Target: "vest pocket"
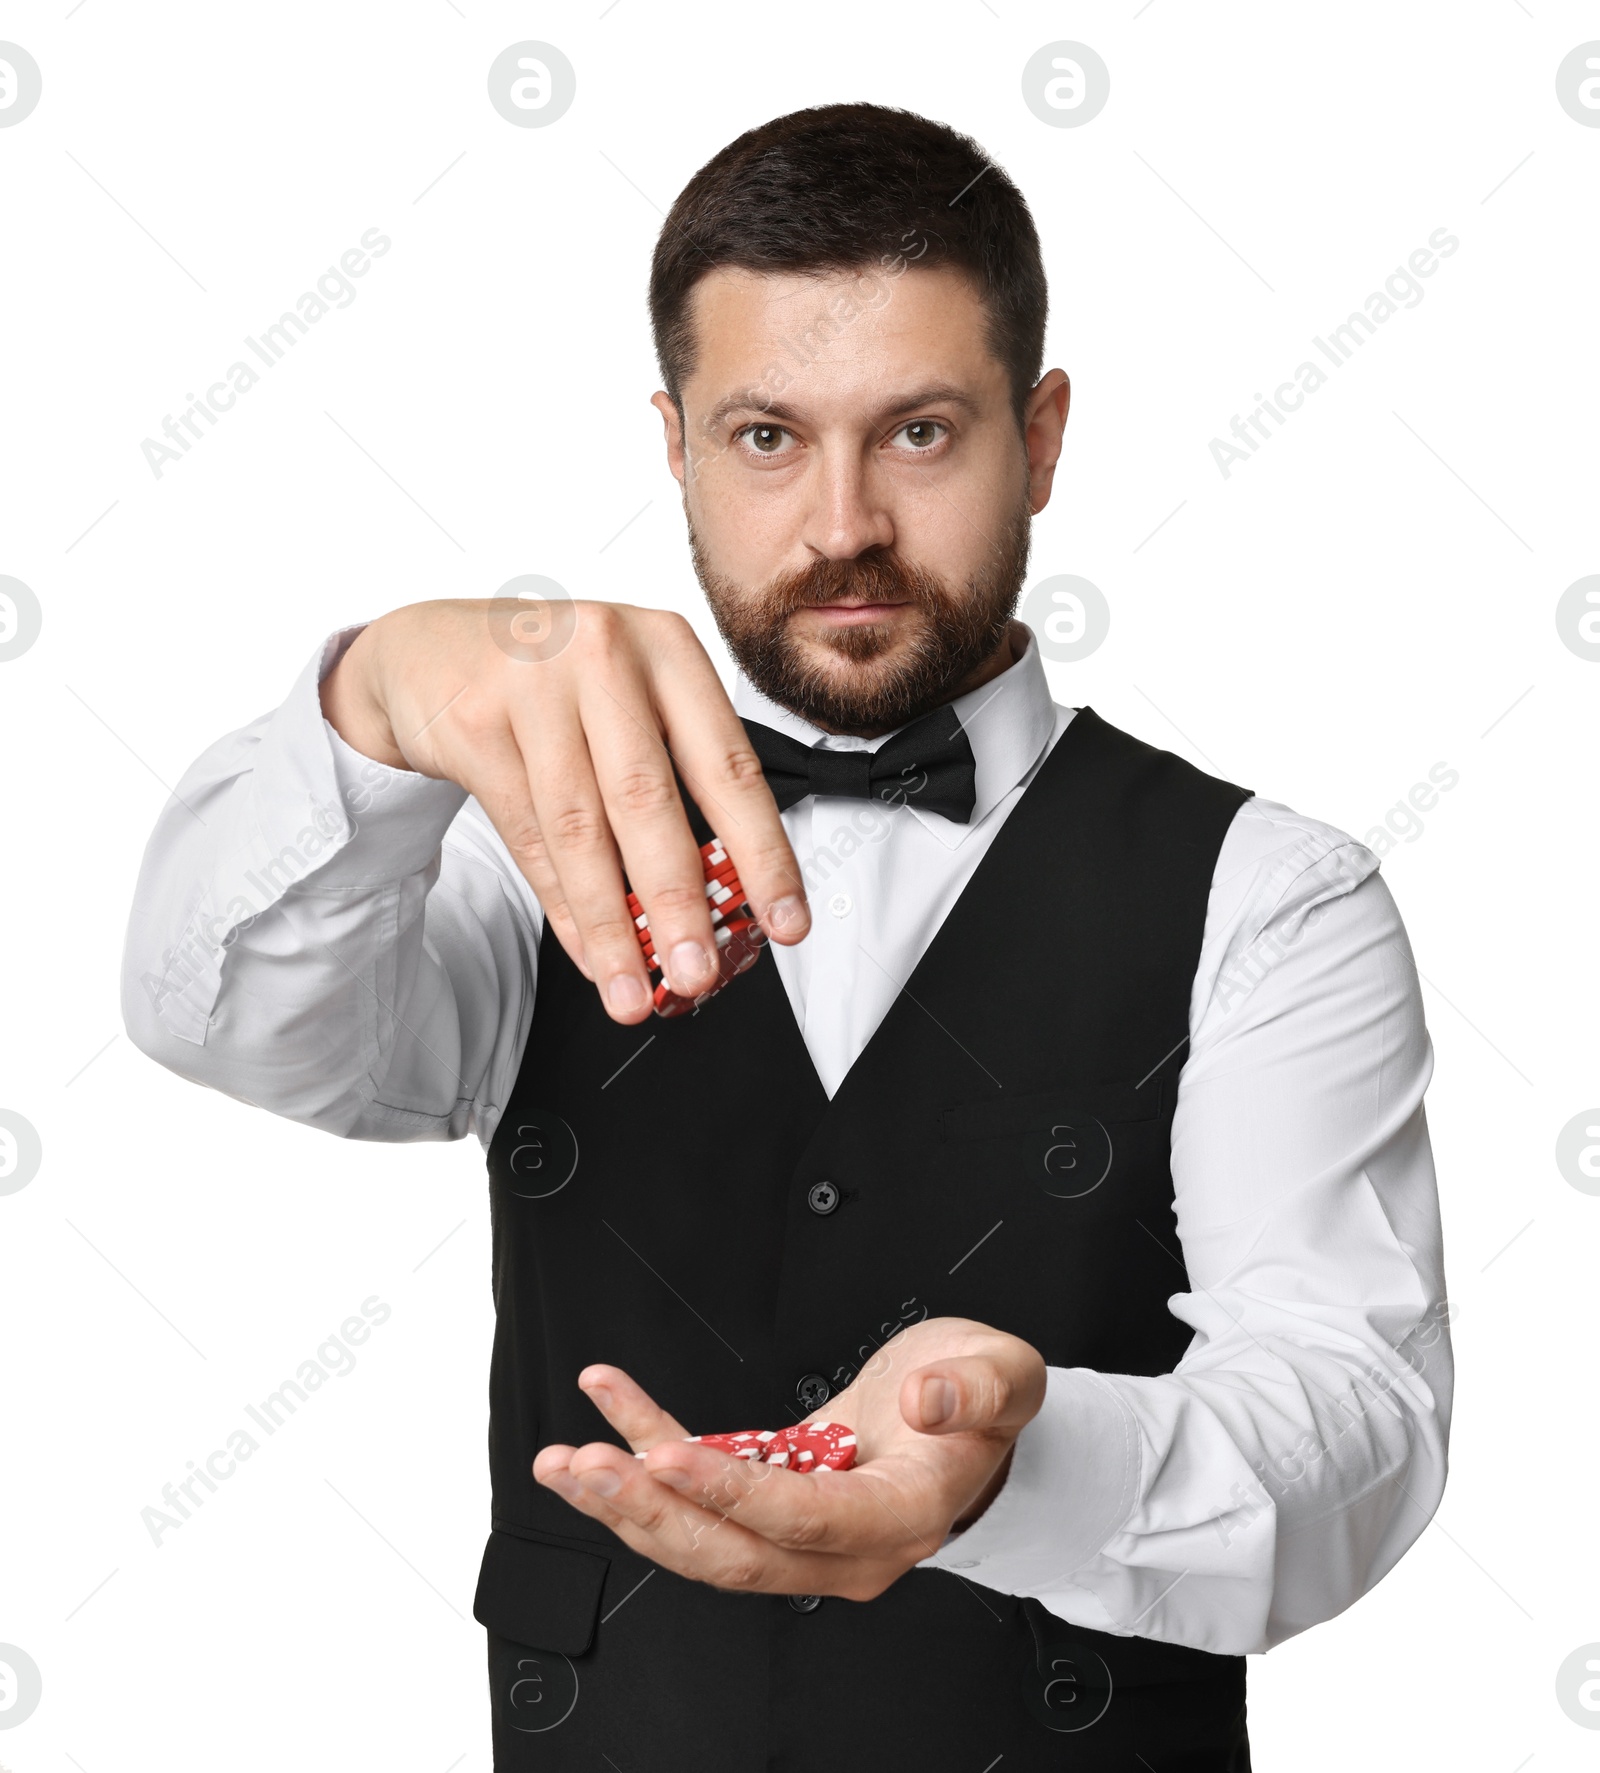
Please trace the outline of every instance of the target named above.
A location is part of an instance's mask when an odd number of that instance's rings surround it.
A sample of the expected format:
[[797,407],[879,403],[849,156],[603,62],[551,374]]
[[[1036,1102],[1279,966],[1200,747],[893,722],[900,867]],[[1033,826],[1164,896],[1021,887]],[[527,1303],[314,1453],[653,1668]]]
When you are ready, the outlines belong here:
[[473,1607],[474,1619],[498,1635],[527,1646],[578,1656],[590,1649],[610,1559],[599,1551],[591,1552],[539,1538],[528,1538],[495,1528],[487,1541]]

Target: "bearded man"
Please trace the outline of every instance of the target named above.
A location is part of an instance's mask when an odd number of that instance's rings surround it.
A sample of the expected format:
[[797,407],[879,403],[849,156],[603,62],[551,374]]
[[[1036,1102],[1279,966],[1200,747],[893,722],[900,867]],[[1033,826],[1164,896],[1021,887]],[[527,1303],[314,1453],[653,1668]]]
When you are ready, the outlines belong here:
[[[1404,931],[1373,854],[1346,835],[1051,697],[1037,639],[1013,614],[1062,448],[1069,378],[1042,365],[1047,303],[1038,236],[1021,193],[967,136],[908,112],[859,103],[795,112],[742,135],[695,173],[661,229],[650,285],[668,466],[680,484],[695,570],[737,669],[731,698],[686,619],[657,609],[551,597],[414,603],[329,636],[277,711],[210,747],[152,837],[128,935],[124,1015],[142,1050],[181,1074],[345,1139],[481,1139],[490,1171],[497,1323],[490,1382],[491,1529],[480,1578],[498,1769],[1097,1769],[1246,1770],[1245,1660],[1351,1604],[1403,1555],[1441,1496],[1451,1381],[1436,1189],[1422,1100],[1432,1056]],[[854,1466],[803,1471],[692,1436],[830,1422],[854,1433]],[[728,896],[748,909],[730,978]]]

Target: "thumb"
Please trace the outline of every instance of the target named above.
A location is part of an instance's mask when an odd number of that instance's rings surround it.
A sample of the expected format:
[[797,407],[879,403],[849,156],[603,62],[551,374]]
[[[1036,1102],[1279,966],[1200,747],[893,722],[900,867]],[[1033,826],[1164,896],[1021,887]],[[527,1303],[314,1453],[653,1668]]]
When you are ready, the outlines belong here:
[[910,1427],[924,1433],[999,1432],[1015,1434],[1036,1415],[1044,1399],[1045,1364],[1034,1349],[1019,1340],[1015,1359],[986,1355],[955,1357],[930,1363],[908,1374],[900,1390],[900,1411]]

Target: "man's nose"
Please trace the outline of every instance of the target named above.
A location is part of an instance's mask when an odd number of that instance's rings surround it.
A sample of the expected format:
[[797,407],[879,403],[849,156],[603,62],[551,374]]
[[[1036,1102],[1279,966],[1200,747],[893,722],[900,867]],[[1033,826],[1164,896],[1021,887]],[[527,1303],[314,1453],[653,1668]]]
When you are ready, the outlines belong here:
[[829,559],[851,559],[874,547],[888,547],[896,537],[890,511],[860,455],[840,453],[824,457],[814,483],[812,503],[807,513],[802,540],[818,556]]

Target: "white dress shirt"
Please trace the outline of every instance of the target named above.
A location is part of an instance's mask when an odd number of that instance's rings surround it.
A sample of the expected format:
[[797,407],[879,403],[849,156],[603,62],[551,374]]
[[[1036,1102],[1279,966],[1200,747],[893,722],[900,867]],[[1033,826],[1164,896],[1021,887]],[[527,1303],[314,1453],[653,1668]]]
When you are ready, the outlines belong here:
[[[1068,1622],[1231,1654],[1263,1650],[1350,1605],[1397,1561],[1436,1509],[1444,1484],[1452,1373],[1434,1171],[1422,1101],[1433,1060],[1407,937],[1373,853],[1343,832],[1256,795],[1232,819],[1214,869],[1178,1090],[1171,1159],[1186,1285],[1167,1304],[1194,1336],[1173,1374],[1147,1377],[1050,1368],[1044,1409],[1019,1435],[1007,1481],[982,1517],[924,1561],[1003,1592],[1032,1595]],[[140,876],[124,951],[123,1008],[129,1034],[148,1055],[186,1077],[343,1138],[491,1140],[514,1083],[532,1014],[541,908],[477,803],[456,785],[389,768],[350,748],[322,716],[317,686],[364,624],[332,634],[306,664],[283,706],[213,744],[186,773],[155,827]],[[1020,655],[1005,673],[954,703],[975,750],[977,805],[965,827],[923,810],[827,797],[804,798],[782,816],[807,880],[814,927],[798,947],[768,947],[823,1085],[833,1095],[1075,710],[1052,703],[1036,645],[1018,623]],[[764,698],[741,676],[735,708],[808,743],[871,749],[885,741],[829,736]]]

